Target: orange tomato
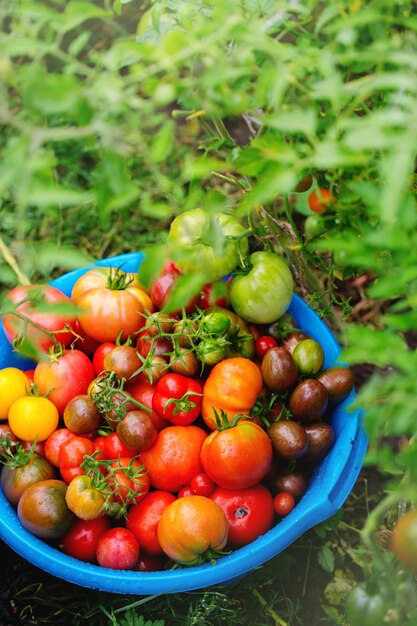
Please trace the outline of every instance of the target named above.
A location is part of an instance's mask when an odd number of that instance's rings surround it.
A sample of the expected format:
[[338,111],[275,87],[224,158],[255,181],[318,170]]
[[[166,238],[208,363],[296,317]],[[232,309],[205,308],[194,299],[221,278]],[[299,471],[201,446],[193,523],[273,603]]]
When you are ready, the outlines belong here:
[[193,425],[184,426],[174,425],[163,429],[159,432],[155,441],[151,448],[141,453],[140,458],[146,469],[148,470],[151,486],[157,489],[176,493],[184,486],[189,484],[193,476],[203,470],[200,459],[200,454],[203,443],[207,435],[203,429]]
[[193,495],[177,499],[166,507],[159,522],[157,532],[159,542],[166,555],[176,562],[189,565],[196,564],[216,558],[216,552],[220,551],[226,545],[228,536],[229,526],[223,511],[214,501],[204,496]]
[[202,416],[206,425],[212,430],[217,429],[216,413],[220,418],[223,411],[230,422],[236,414],[248,415],[263,387],[262,375],[258,366],[248,358],[237,357],[223,360],[214,366],[204,386],[202,406]]

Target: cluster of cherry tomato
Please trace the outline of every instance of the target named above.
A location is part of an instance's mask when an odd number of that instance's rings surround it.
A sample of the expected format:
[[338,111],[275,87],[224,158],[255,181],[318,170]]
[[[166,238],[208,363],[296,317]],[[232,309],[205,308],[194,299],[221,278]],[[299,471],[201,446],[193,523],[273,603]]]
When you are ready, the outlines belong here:
[[[333,431],[326,419],[330,408],[345,398],[354,385],[350,369],[340,366],[323,370],[324,356],[321,346],[309,336],[287,325],[294,322],[287,316],[270,326],[247,321],[231,308],[224,283],[206,285],[201,295],[176,312],[164,313],[164,305],[180,271],[170,262],[148,292],[138,281],[135,275],[104,267],[89,270],[76,281],[70,299],[52,286],[19,287],[11,291],[8,299],[17,308],[3,317],[4,332],[19,352],[37,358],[35,370],[24,372],[12,367],[0,370],[1,457],[3,461],[1,485],[24,527],[73,557],[115,569],[160,570],[174,563],[189,565],[215,559],[224,552],[250,543],[290,512],[306,490],[309,474],[333,445]],[[39,307],[39,302],[65,305],[58,312]]]

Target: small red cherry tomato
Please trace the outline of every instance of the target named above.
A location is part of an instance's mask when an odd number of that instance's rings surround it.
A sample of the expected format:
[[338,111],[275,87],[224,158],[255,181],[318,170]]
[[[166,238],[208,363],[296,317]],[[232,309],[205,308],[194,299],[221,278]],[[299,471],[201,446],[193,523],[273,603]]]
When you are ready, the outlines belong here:
[[59,450],[61,445],[68,440],[72,438],[76,435],[70,431],[66,428],[59,428],[50,435],[45,442],[45,457],[50,463],[56,467],[59,467]]
[[271,336],[266,335],[258,338],[255,343],[255,351],[258,358],[262,360],[267,351],[272,348],[277,347],[277,341]]
[[176,425],[187,426],[196,420],[200,413],[203,391],[202,385],[194,379],[178,374],[170,373],[163,376],[157,383],[152,402],[153,410],[161,417]]
[[127,570],[134,569],[139,558],[140,551],[139,544],[134,534],[126,528],[121,527],[117,527],[106,531],[102,534],[97,543],[96,556],[99,565],[103,567],[119,570]]
[[317,191],[313,191],[309,194],[308,199],[308,203],[309,207],[313,212],[317,213],[321,213],[325,212],[327,207],[328,207],[334,203],[334,198],[327,188],[321,188]]
[[227,308],[229,304],[227,293],[228,288],[227,286],[227,282],[230,282],[231,279],[226,282],[220,281],[215,281],[217,282],[207,284],[203,286],[200,298],[198,305],[200,309],[206,309],[213,306],[217,306]]
[[295,505],[295,500],[293,495],[289,493],[284,492],[280,492],[274,497],[273,504],[275,512],[282,517],[287,516],[293,509]]
[[92,361],[94,370],[97,376],[104,371],[104,358],[112,349],[116,347],[115,343],[108,342],[104,342],[98,346],[93,355]]
[[269,530],[272,526],[274,515],[273,499],[269,490],[263,484],[258,484],[247,489],[235,490],[224,489],[220,487],[216,487],[210,497],[213,500],[221,507],[225,514],[229,525],[229,543],[233,546],[238,547],[246,545]]
[[95,562],[96,558],[96,550],[99,539],[111,526],[109,517],[100,517],[92,520],[76,520],[71,528],[61,541],[63,551],[70,556],[86,562]]
[[73,478],[84,474],[84,470],[80,466],[84,459],[84,455],[91,455],[94,451],[94,443],[85,437],[75,436],[61,444],[58,455],[59,469],[62,477],[65,482],[70,483]]
[[190,482],[190,486],[193,494],[198,495],[206,496],[210,496],[213,491],[215,487],[215,484],[207,474],[203,472],[194,475]]
[[132,384],[128,384],[126,388],[126,392],[139,402],[152,410],[151,417],[154,424],[158,432],[171,424],[168,421],[160,417],[152,408],[152,402],[156,387],[156,383],[152,384],[145,376],[140,376],[138,381],[137,381]]
[[118,435],[114,432],[109,435],[103,439],[100,443],[102,449],[104,454],[104,459],[113,460],[124,457],[125,458],[131,458],[136,456],[136,451],[130,449],[122,443]]
[[166,491],[157,490],[148,493],[138,504],[131,506],[128,512],[126,523],[127,528],[134,533],[138,540],[142,549],[149,555],[156,556],[163,554],[157,535],[157,527],[163,512],[167,506],[176,500],[175,495]]
[[185,486],[181,488],[178,493],[178,498],[190,496],[195,494],[191,487],[192,486]]

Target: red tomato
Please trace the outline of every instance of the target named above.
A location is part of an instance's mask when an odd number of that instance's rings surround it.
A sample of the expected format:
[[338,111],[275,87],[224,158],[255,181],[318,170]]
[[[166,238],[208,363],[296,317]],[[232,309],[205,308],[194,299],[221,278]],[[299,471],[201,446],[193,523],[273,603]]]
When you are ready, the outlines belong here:
[[277,347],[277,341],[271,336],[265,335],[267,336],[262,336],[257,339],[255,343],[255,351],[258,358],[262,360],[267,351],[272,348]]
[[73,288],[72,299],[83,311],[77,318],[85,333],[98,342],[115,342],[118,337],[122,341],[137,333],[145,324],[145,310],[153,311],[152,302],[134,276],[115,268],[108,268],[100,267],[88,271],[78,279]]
[[30,369],[32,370],[27,370],[24,372],[26,375],[30,383],[33,383],[34,381],[34,369]]
[[226,281],[228,282],[218,281],[203,286],[198,305],[200,309],[206,309],[213,306],[217,306],[227,308],[229,305],[227,294],[227,286],[231,279],[231,278]]
[[229,543],[235,547],[246,545],[269,530],[272,526],[274,515],[273,497],[267,488],[263,484],[258,484],[246,489],[236,490],[224,489],[220,487],[216,487],[210,497],[221,507],[225,514],[229,525]]
[[169,337],[160,337],[156,338],[147,331],[142,331],[144,332],[139,333],[137,344],[137,348],[140,354],[143,358],[147,357],[151,350],[153,351],[153,356],[163,356],[173,351],[173,346],[172,342]]
[[[145,376],[141,376],[135,383],[126,386],[126,392],[130,394],[133,398],[148,408],[152,409],[152,402],[156,387],[156,383],[152,384]],[[161,430],[171,424],[167,420],[162,418],[153,410],[152,411],[151,418],[157,430]]]
[[104,452],[104,443],[107,437],[103,436],[98,436],[93,440],[94,446],[94,453],[98,453],[95,457],[96,460],[105,460],[106,456]]
[[70,556],[85,562],[95,562],[97,545],[100,538],[111,526],[109,517],[100,517],[92,520],[85,520],[77,519],[71,528],[63,538],[61,542],[63,551]]
[[213,491],[215,487],[214,483],[206,473],[201,472],[193,476],[191,480],[190,485],[192,492],[196,495],[210,496]]
[[[47,353],[49,349],[54,343],[49,334],[45,333],[42,329],[56,333],[55,336],[57,341],[65,347],[74,339],[74,334],[70,331],[66,331],[65,327],[75,329],[76,323],[75,315],[70,312],[71,300],[59,290],[49,285],[31,285],[15,287],[5,296],[14,304],[23,303],[18,305],[16,310],[34,322],[38,327],[29,324],[25,327],[25,321],[12,314],[3,315],[2,321],[6,337],[12,343],[17,336],[25,335],[23,341],[19,343],[18,351],[29,356],[33,356],[32,345],[40,352]],[[44,298],[44,302],[52,305],[66,303],[70,309],[66,315],[49,312],[41,312],[31,305],[30,299],[35,297],[36,292],[40,294],[40,299]]]
[[285,492],[280,492],[274,497],[273,504],[275,512],[282,517],[284,517],[290,513],[293,509],[295,505],[295,500],[293,495],[289,493]]
[[72,398],[78,395],[87,394],[87,390],[95,375],[92,363],[88,357],[82,352],[78,350],[67,350],[60,356],[41,361],[36,365],[34,376],[34,381],[41,395],[48,394],[48,398],[56,407],[62,416],[66,405]]
[[[41,441],[36,443],[33,449],[33,451],[37,453],[40,456],[46,458],[45,453],[45,441]],[[31,450],[33,445],[33,441],[22,441],[21,444],[22,449],[27,452]]]
[[58,458],[59,462],[59,468],[62,478],[68,483],[77,476],[84,474],[84,470],[80,468],[80,466],[84,459],[84,455],[91,455],[94,451],[94,443],[85,437],[74,436],[60,445]]
[[122,443],[118,436],[115,432],[102,439],[104,440],[100,442],[103,450],[104,456],[103,458],[110,460],[115,460],[122,457],[127,458],[131,458],[136,456],[136,451],[130,449]]
[[204,441],[201,452],[201,460],[204,470],[217,485],[227,489],[243,489],[255,485],[261,481],[269,471],[273,456],[271,440],[261,427],[248,420],[240,420],[236,426],[219,431],[213,431]]
[[207,435],[204,430],[194,425],[184,426],[173,425],[166,428],[159,432],[155,442],[151,448],[141,453],[141,460],[149,472],[151,484],[154,488],[169,491],[176,493],[185,485],[189,485],[193,476],[203,470],[200,458],[201,448]]
[[59,467],[59,450],[61,445],[68,440],[74,437],[76,435],[70,431],[66,428],[60,428],[51,433],[51,434],[46,440],[44,449],[45,453],[45,457],[50,463],[56,467]]
[[[169,296],[176,281],[181,274],[178,270],[169,270],[164,273],[153,281],[150,294],[152,302],[157,310],[162,310],[168,301]],[[198,300],[198,296],[196,296],[184,305],[185,312],[188,314],[194,310]],[[173,315],[178,314],[180,315],[182,311],[180,309],[172,312]]]
[[104,371],[104,358],[112,349],[116,347],[116,343],[106,342],[99,345],[96,349],[93,355],[92,361],[94,370],[97,376]]
[[133,460],[129,458],[122,457],[107,467],[108,476],[107,481],[110,489],[114,494],[112,498],[113,501],[123,505],[136,504],[145,497],[149,490],[150,484],[149,477],[139,459]]
[[187,497],[187,496],[196,495],[192,489],[191,486],[185,486],[181,488],[178,493],[178,498]]
[[170,373],[165,375],[157,382],[155,392],[152,403],[153,410],[161,417],[166,419],[173,424],[187,426],[196,420],[200,413],[203,391],[202,385],[194,379],[178,374]]
[[313,191],[309,194],[308,199],[308,204],[311,210],[316,213],[322,213],[326,211],[326,208],[334,203],[334,197],[327,188],[321,188],[317,191]]
[[173,494],[166,491],[159,490],[150,492],[137,504],[130,507],[126,521],[127,528],[134,533],[137,538],[142,549],[149,555],[156,556],[163,554],[157,535],[157,527],[162,514],[167,506],[177,499]]
[[134,534],[126,528],[121,527],[117,527],[106,531],[102,534],[97,543],[96,555],[99,566],[119,570],[127,570],[134,569],[139,558],[140,551],[139,544]]

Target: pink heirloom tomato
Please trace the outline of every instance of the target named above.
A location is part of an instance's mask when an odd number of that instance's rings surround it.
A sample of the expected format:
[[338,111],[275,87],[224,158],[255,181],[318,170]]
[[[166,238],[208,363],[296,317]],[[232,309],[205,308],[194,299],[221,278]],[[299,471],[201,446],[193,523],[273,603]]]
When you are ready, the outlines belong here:
[[[50,333],[55,333],[55,338],[61,345],[66,346],[76,337],[72,331],[76,326],[76,320],[75,313],[71,311],[72,302],[66,295],[56,288],[50,285],[31,285],[14,287],[5,297],[17,306],[16,312],[26,317],[29,322],[11,313],[5,314],[2,319],[5,334],[10,343],[22,336],[17,347],[18,352],[24,355],[34,357],[33,348],[43,353],[47,353],[49,349],[54,343]],[[66,314],[37,310],[37,304],[50,305],[65,304],[69,307]],[[30,321],[34,322],[36,326],[32,325]]]

